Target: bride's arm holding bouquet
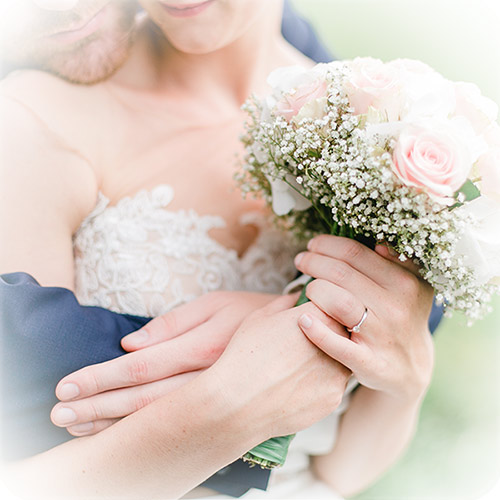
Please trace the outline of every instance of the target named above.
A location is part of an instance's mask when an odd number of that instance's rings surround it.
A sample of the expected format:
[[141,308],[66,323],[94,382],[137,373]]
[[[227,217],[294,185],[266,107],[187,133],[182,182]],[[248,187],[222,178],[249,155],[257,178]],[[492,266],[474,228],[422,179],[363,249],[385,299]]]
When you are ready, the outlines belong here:
[[[432,288],[420,278],[416,266],[410,262],[402,263],[384,246],[378,246],[374,252],[356,241],[332,236],[321,236],[310,241],[308,252],[299,255],[296,260],[298,268],[316,279],[307,286],[306,294],[320,309],[340,323],[335,327],[326,324],[313,313],[300,316],[299,323],[306,336],[326,353],[350,369],[361,385],[353,394],[348,408],[341,420],[337,442],[331,454],[314,457],[312,467],[325,482],[332,484],[343,494],[348,496],[363,490],[395,461],[404,450],[414,433],[421,405],[432,376],[434,348],[427,322],[433,295]],[[348,337],[342,325],[353,328],[367,310],[364,323]]]

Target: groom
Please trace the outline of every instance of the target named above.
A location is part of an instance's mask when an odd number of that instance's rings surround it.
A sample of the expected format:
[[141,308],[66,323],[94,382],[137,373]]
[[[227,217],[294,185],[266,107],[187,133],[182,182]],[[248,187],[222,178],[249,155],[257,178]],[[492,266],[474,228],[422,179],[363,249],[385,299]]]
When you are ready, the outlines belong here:
[[[64,430],[51,425],[49,419],[50,408],[57,402],[52,390],[62,377],[85,366],[110,360],[126,353],[119,345],[122,337],[146,324],[151,319],[117,314],[97,307],[80,307],[71,291],[61,288],[40,287],[34,279],[23,273],[4,274],[0,279],[0,327],[2,362],[3,453],[8,460],[20,459],[53,447],[71,438]],[[126,60],[133,38],[134,17],[137,9],[134,2],[117,0],[17,0],[7,8],[5,2],[0,5],[0,16],[7,25],[19,27],[27,8],[31,8],[37,17],[31,17],[34,23],[18,30],[2,30],[3,66],[5,73],[20,68],[33,68],[48,71],[73,82],[89,84],[108,78]],[[293,12],[287,2],[283,18],[283,32],[290,42],[317,62],[330,60],[330,56],[317,40],[310,26]],[[238,496],[249,487],[242,486],[234,475],[225,474],[208,484],[212,487]],[[85,28],[98,17],[104,16],[107,29],[85,37]],[[266,478],[254,477],[252,485],[264,487]],[[76,43],[57,43],[73,38]],[[244,474],[257,474],[244,468]]]

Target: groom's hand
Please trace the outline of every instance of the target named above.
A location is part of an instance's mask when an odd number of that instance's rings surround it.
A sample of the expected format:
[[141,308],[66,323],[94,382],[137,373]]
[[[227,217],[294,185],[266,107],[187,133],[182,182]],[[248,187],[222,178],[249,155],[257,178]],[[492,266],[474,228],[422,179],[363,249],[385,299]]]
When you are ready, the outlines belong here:
[[55,425],[66,428],[74,436],[90,435],[101,431],[121,418],[134,412],[187,382],[214,363],[221,355],[235,331],[249,314],[274,300],[275,295],[244,292],[212,292],[151,321],[146,326],[122,339],[122,345],[125,350],[136,351],[107,362],[86,367],[62,379],[56,387],[56,396],[62,401],[52,409],[51,418]]

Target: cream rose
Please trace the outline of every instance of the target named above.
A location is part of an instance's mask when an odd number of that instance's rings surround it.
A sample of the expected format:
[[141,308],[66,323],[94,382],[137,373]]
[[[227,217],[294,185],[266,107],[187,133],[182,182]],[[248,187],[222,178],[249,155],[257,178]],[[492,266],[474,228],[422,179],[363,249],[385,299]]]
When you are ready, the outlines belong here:
[[356,58],[351,64],[352,73],[346,86],[346,91],[348,95],[350,103],[354,110],[355,114],[367,114],[370,108],[374,108],[386,116],[387,121],[399,120],[402,110],[403,101],[401,93],[402,89],[402,83],[399,70],[384,63],[380,60],[371,58]]
[[393,153],[393,168],[397,176],[407,185],[415,187],[427,193],[442,202],[448,204],[452,202],[452,196],[466,181],[473,162],[469,150],[459,141],[458,137],[438,127],[411,126],[404,127],[401,132]]
[[500,203],[486,196],[482,196],[464,205],[459,210],[471,215],[475,218],[476,223],[467,227],[465,232],[457,243],[456,252],[465,257],[465,264],[469,266],[474,270],[477,284],[482,284],[491,282],[500,276]]
[[500,202],[500,147],[489,150],[489,151],[481,156],[476,164],[478,172],[481,178],[480,187],[481,193],[486,195],[499,202]]
[[399,71],[399,76],[403,84],[405,96],[405,105],[401,115],[401,119],[411,120],[417,118],[429,117],[446,119],[451,114],[455,107],[455,98],[454,89],[451,82],[423,62],[405,59],[397,59],[387,64],[391,67]]
[[468,119],[477,134],[482,134],[490,127],[491,123],[496,121],[498,116],[498,106],[495,102],[481,94],[480,90],[475,84],[471,83],[458,82],[454,84],[456,99],[456,104],[455,115],[463,116]]
[[275,110],[276,114],[283,116],[287,121],[291,121],[303,108],[309,105],[309,113],[303,113],[304,117],[308,116],[310,117],[319,118],[324,114],[324,110],[326,103],[326,95],[328,87],[327,82],[323,79],[319,78],[311,82],[300,85],[294,90],[286,94],[277,102]]

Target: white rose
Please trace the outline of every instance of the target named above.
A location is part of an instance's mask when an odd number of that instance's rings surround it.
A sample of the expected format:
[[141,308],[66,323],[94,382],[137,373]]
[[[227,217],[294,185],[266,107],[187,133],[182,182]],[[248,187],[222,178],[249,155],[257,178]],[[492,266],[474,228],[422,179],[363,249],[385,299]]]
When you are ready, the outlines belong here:
[[459,255],[465,256],[465,264],[469,266],[474,270],[477,284],[481,285],[490,282],[496,277],[500,277],[500,203],[486,196],[482,196],[465,204],[459,210],[474,216],[476,223],[467,228],[465,232],[457,244],[456,250]]
[[311,202],[297,191],[301,188],[292,174],[286,174],[286,181],[266,176],[270,184],[272,192],[272,207],[274,212],[279,216],[288,214],[292,210],[297,210],[299,211],[308,209],[312,205]]
[[455,90],[452,83],[423,62],[406,59],[399,59],[388,64],[400,70],[400,77],[404,83],[404,90],[406,97],[406,107],[403,117],[409,120],[417,118],[431,117],[436,118],[447,118],[455,108],[456,104],[455,97]]
[[498,147],[490,150],[480,157],[476,165],[477,170],[481,178],[480,185],[481,194],[482,193],[500,202],[500,147]]
[[491,124],[495,122],[498,116],[498,106],[495,102],[481,94],[477,85],[470,83],[459,82],[454,84],[456,95],[456,105],[455,114],[466,117],[470,122],[477,134],[482,134],[489,128]]
[[320,79],[325,79],[331,64],[318,64],[312,68],[307,68],[297,65],[293,66],[281,67],[271,72],[267,79],[267,83],[280,95],[276,96],[279,97],[284,93],[290,92],[300,86],[310,84]]

